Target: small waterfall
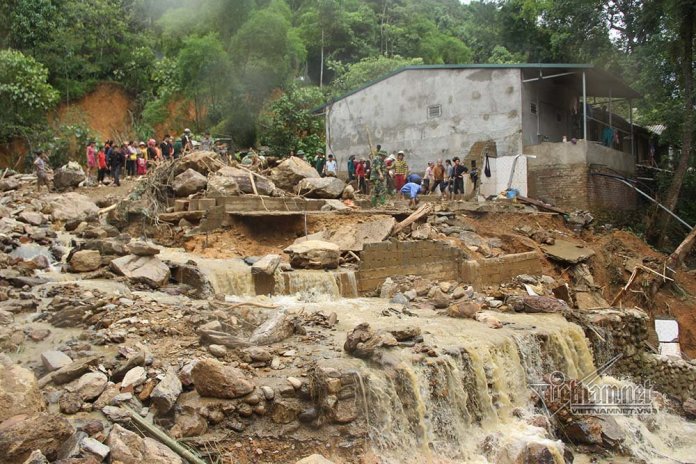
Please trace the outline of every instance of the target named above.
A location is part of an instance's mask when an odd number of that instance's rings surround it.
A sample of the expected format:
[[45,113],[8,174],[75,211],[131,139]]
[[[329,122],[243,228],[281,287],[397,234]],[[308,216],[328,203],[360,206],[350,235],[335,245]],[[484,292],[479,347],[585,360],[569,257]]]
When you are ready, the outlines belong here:
[[309,270],[301,270],[282,274],[284,281],[284,293],[292,295],[299,293],[302,294],[310,294],[315,296],[324,295],[335,298],[341,297],[341,294],[337,280],[336,275],[330,272]]
[[[526,441],[545,440],[553,454],[558,456],[557,463],[562,464],[562,444],[544,438],[537,429],[515,418],[513,411],[528,406],[529,398],[526,373],[513,339],[509,338],[502,343],[482,344],[474,348],[450,349],[447,354],[434,358],[413,357],[407,350],[400,353],[389,353],[382,370],[370,369],[367,384],[367,396],[369,403],[369,435],[378,453],[389,462],[416,462],[428,455],[430,462],[496,462],[503,462],[496,453],[521,445],[510,437]],[[486,452],[481,448],[486,438],[497,432],[503,432],[502,440],[513,440],[505,445],[499,444],[485,456]]]
[[357,280],[355,272],[351,270],[343,270],[335,273],[336,280],[337,280],[341,296],[345,298],[356,298],[359,296],[358,293]]
[[250,267],[241,259],[204,259],[198,258],[196,261],[200,270],[209,281],[216,294],[244,296],[251,296],[255,295],[255,287]]
[[[383,463],[484,463],[513,464],[530,445],[542,444],[556,464],[564,464],[564,443],[548,435],[545,430],[525,420],[535,414],[533,384],[539,383],[546,374],[560,370],[567,378],[588,379],[595,385],[613,384],[620,390],[628,385],[626,381],[597,376],[588,342],[581,328],[561,318],[544,316],[533,329],[522,331],[500,330],[489,336],[458,337],[460,347],[438,347],[439,357],[427,357],[408,348],[387,350],[377,364],[372,360],[358,368],[368,434],[375,452]],[[613,416],[625,436],[624,449],[643,462],[658,463],[693,462],[696,455],[696,424],[665,412],[652,415]],[[453,332],[465,328],[462,324],[452,323]],[[426,343],[433,345],[439,340],[426,337]]]

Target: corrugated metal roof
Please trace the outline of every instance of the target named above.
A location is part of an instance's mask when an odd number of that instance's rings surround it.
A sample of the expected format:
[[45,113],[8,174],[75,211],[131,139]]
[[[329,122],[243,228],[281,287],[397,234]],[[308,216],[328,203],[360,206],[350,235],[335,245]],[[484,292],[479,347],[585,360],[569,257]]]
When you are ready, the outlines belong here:
[[340,96],[315,109],[313,112],[318,112],[330,105],[357,93],[380,82],[406,71],[434,70],[479,69],[537,69],[542,70],[546,69],[587,71],[588,91],[588,96],[608,96],[607,92],[601,92],[601,87],[605,85],[614,89],[613,96],[617,98],[639,98],[640,94],[631,88],[618,78],[605,71],[596,68],[591,64],[537,63],[522,63],[518,64],[454,64],[432,65],[414,65],[402,67],[347,93]]
[[651,132],[655,133],[656,135],[660,135],[665,131],[667,127],[666,126],[662,124],[657,124],[659,125],[649,125],[644,127]]

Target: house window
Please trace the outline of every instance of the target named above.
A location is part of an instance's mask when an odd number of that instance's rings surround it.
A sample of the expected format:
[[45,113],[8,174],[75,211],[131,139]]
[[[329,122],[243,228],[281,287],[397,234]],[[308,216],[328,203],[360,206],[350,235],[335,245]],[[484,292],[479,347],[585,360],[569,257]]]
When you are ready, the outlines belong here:
[[441,117],[442,113],[442,106],[440,105],[432,105],[428,107],[428,118],[434,118]]
[[533,114],[537,114],[537,107],[536,103],[531,103],[531,113]]

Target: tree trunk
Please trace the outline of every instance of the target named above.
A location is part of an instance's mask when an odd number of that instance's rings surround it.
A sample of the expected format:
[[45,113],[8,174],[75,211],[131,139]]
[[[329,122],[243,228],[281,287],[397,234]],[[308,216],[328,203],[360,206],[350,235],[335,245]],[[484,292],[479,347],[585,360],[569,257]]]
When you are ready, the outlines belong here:
[[[681,69],[684,93],[684,116],[682,130],[682,141],[681,152],[678,164],[674,172],[674,176],[665,196],[663,203],[671,212],[675,210],[684,178],[688,168],[692,147],[692,141],[694,120],[693,97],[693,45],[694,33],[695,7],[687,2],[680,10],[681,15],[680,38],[683,48],[682,52]],[[667,242],[667,230],[671,217],[661,209],[657,209],[649,223],[648,234],[659,247],[664,247]]]

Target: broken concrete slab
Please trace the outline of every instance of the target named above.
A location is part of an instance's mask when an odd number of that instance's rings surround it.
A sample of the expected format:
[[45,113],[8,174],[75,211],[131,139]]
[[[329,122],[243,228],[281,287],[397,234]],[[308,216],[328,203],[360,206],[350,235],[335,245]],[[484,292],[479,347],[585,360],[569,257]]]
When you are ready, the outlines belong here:
[[328,241],[337,245],[341,251],[362,251],[365,244],[377,243],[384,241],[389,235],[396,222],[394,218],[390,216],[387,216],[357,224],[342,227],[335,231],[330,237]]
[[560,239],[556,239],[553,245],[542,244],[540,246],[544,253],[550,258],[554,260],[572,264],[575,264],[586,260],[595,254],[594,250],[588,248],[576,243]]

